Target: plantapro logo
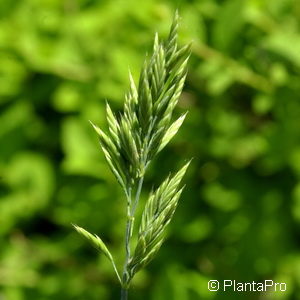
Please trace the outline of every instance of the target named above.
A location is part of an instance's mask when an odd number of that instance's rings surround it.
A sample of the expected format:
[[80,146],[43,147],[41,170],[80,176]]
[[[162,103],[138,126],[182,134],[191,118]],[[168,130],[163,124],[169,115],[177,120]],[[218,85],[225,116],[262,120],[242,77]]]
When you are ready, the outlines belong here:
[[263,292],[267,291],[284,292],[287,290],[287,284],[285,283],[281,283],[275,282],[272,280],[266,280],[262,282],[239,282],[235,280],[225,280],[221,281],[215,280],[210,280],[208,283],[208,290],[213,292],[218,291],[222,291],[227,292],[225,291],[242,292]]

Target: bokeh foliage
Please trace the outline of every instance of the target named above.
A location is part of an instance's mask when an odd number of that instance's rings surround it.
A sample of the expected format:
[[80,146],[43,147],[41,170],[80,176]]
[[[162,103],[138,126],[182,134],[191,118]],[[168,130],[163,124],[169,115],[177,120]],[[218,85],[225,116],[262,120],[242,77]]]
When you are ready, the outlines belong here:
[[262,299],[259,293],[242,294],[212,293],[207,290],[207,281],[211,279],[235,279],[239,281],[255,281],[271,279],[288,283],[288,292],[263,295],[264,299],[300,299],[300,255],[299,251],[300,205],[300,33],[300,8],[298,0],[256,0],[146,1],[40,0],[1,0],[0,5],[0,259],[0,300],[47,299],[118,299],[119,290],[109,263],[72,231],[71,221],[100,235],[110,247],[119,267],[123,259],[125,200],[99,149],[97,138],[89,124],[88,119],[105,128],[105,99],[116,109],[121,109],[128,86],[128,66],[136,79],[145,54],[150,49],[155,30],[166,36],[174,12],[177,7],[182,18],[180,37],[183,42],[194,40],[186,87],[177,109],[178,115],[187,109],[189,113],[179,133],[154,162],[146,180],[146,186],[149,190],[171,171],[178,169],[185,157],[195,157],[185,178],[187,186],[171,226],[168,239],[151,265],[136,277],[129,299],[177,300],[200,299]]

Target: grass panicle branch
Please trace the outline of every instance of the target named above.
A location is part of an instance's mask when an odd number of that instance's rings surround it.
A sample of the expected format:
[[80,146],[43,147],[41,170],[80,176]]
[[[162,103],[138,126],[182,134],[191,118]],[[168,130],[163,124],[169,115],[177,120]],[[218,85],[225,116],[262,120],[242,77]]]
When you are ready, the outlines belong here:
[[135,218],[136,209],[138,205],[142,189],[145,173],[150,162],[169,142],[176,134],[184,121],[186,113],[180,116],[177,120],[173,121],[173,113],[182,91],[187,73],[187,64],[190,53],[190,45],[179,47],[177,43],[178,17],[176,12],[167,40],[160,40],[157,33],[154,37],[153,54],[145,59],[137,86],[130,72],[129,73],[130,88],[125,97],[123,113],[117,117],[112,110],[108,103],[106,103],[106,114],[108,126],[107,133],[92,123],[92,124],[99,137],[101,147],[111,170],[124,191],[127,201],[127,221],[125,233],[125,250],[126,256],[122,276],[120,276],[110,252],[100,238],[75,225],[75,229],[92,243],[96,248],[104,253],[112,263],[122,287],[121,299],[127,299],[128,291],[131,281],[135,274],[152,260],[163,242],[165,229],[171,220],[176,208],[183,189],[180,184],[190,162],[186,163],[179,171],[172,176],[170,175],[155,191],[151,193],[145,205],[140,224],[134,252],[131,255],[131,240]]

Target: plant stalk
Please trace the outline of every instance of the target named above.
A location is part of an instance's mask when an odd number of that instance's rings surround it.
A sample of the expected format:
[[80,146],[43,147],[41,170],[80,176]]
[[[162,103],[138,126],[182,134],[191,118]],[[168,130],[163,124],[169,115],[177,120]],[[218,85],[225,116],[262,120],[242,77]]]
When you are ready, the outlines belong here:
[[131,217],[133,217],[135,213],[136,208],[138,204],[140,196],[143,183],[144,177],[145,176],[141,176],[139,181],[136,195],[135,200],[132,207],[131,213]]
[[128,298],[128,289],[122,288],[121,291],[121,300],[127,300]]
[[141,176],[138,185],[135,198],[134,203],[131,203],[131,194],[129,194],[130,199],[128,199],[127,204],[128,202],[127,209],[127,219],[125,237],[125,243],[126,255],[125,262],[123,270],[122,279],[121,300],[127,299],[129,279],[128,276],[128,272],[127,268],[129,263],[131,254],[130,245],[130,241],[133,229],[134,220],[134,216],[139,200],[141,193],[142,188],[144,179],[144,176]]

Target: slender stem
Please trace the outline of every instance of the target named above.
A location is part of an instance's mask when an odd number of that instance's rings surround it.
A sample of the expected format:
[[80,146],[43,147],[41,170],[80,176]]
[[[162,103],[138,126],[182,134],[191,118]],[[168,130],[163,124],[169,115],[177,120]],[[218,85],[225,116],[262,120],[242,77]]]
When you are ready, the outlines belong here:
[[130,216],[131,198],[131,187],[126,194],[127,198],[127,218],[125,234],[125,243],[126,257],[123,272],[123,281],[126,273],[126,271],[127,266],[130,256],[130,226],[131,228],[130,222],[131,224]]
[[122,288],[121,291],[121,300],[127,300],[128,298],[128,290],[124,288]]
[[121,279],[118,271],[114,261],[112,257],[111,261],[116,274],[118,279],[120,283],[121,284],[122,284],[122,280]]
[[126,256],[125,267],[127,266],[130,256],[130,242],[131,234],[132,222],[133,222],[132,218],[130,214],[130,207],[128,207],[127,212],[127,222],[126,227],[125,240]]
[[138,204],[140,196],[143,183],[144,177],[145,176],[141,176],[139,181],[136,195],[135,200],[132,207],[131,213],[131,217],[133,217],[135,213],[136,208]]
[[127,292],[128,284],[128,272],[127,268],[129,263],[131,254],[130,247],[130,241],[133,229],[134,220],[134,216],[139,200],[143,183],[144,177],[145,176],[141,176],[139,181],[136,193],[135,199],[133,205],[131,202],[131,191],[128,195],[127,208],[127,219],[125,237],[125,242],[126,256],[123,271],[122,277],[122,281],[121,300],[126,299],[127,299],[128,290]]

